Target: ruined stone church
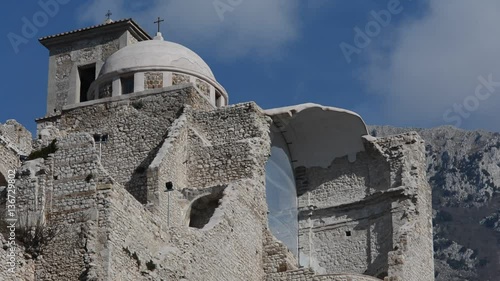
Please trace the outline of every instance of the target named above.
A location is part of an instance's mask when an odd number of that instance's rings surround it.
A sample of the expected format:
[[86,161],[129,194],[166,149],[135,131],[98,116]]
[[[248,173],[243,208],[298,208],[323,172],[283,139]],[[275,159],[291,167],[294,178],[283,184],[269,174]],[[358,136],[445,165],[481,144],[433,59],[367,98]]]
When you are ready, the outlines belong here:
[[[15,171],[15,200],[17,227],[32,236],[18,241],[15,274],[8,270],[7,246],[8,233],[0,236],[0,280],[94,280],[273,281],[366,281],[371,280],[434,281],[432,230],[431,190],[426,180],[424,142],[415,132],[381,139],[370,137],[362,117],[348,110],[314,104],[307,104],[264,110],[254,103],[230,104],[230,95],[216,79],[209,66],[195,53],[186,47],[164,40],[160,32],[153,38],[130,18],[41,38],[39,42],[49,50],[47,114],[37,120],[37,135],[33,138],[24,127],[12,120],[0,125],[0,180],[2,220],[6,218],[8,183],[11,171]],[[36,238],[35,230],[44,235]]]

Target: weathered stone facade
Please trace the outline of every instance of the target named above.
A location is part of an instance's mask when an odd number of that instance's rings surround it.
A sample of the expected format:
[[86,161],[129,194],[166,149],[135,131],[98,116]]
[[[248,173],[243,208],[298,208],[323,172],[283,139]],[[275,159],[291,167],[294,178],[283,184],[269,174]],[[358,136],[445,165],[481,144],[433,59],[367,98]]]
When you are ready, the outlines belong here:
[[139,41],[146,40],[151,38],[133,21],[129,19],[120,21],[107,23],[96,27],[84,29],[78,32],[72,32],[55,36],[51,36],[40,39],[40,42],[46,46],[50,52],[49,65],[49,73],[50,77],[48,87],[47,114],[58,112],[66,105],[80,102],[82,96],[86,96],[87,93],[80,93],[80,75],[79,71],[80,67],[94,66],[95,70],[95,77],[99,73],[104,63],[108,57],[120,49]]
[[[0,124],[0,280],[34,280],[35,262],[32,260],[26,260],[24,256],[24,247],[21,245],[16,245],[17,249],[13,256],[9,246],[12,241],[8,239],[11,237],[12,233],[8,227],[10,222],[7,221],[8,216],[7,209],[7,200],[10,199],[9,205],[13,205],[12,202],[16,203],[17,194],[15,189],[8,191],[9,182],[15,184],[14,178],[17,169],[21,166],[21,162],[20,158],[30,154],[32,138],[28,130],[13,120],[9,120],[4,124]],[[13,273],[9,271],[12,255],[16,261],[16,265],[18,270]],[[11,197],[6,197],[11,194]]]
[[99,89],[99,99],[110,97],[112,96],[112,91],[113,93],[112,87],[112,83],[106,83],[102,85],[101,85]]
[[143,75],[145,76],[144,83],[144,87],[147,91],[147,89],[152,89],[163,88],[163,73],[159,72],[148,72]]
[[[56,148],[44,157],[21,163],[18,157],[20,147],[29,148],[18,138],[16,149],[0,143],[1,167],[19,168],[16,179],[20,228],[45,231],[49,234],[33,251],[28,240],[20,248],[26,255],[19,254],[16,277],[25,280],[152,280],[233,281],[237,280],[364,281],[374,280],[399,281],[433,280],[430,189],[425,179],[425,158],[422,139],[414,133],[381,139],[369,138],[361,118],[352,113],[309,105],[273,114],[252,102],[228,106],[213,104],[214,92],[199,81],[190,81],[191,76],[173,73],[173,86],[162,87],[163,76],[153,72],[144,76],[145,90],[124,95],[104,94],[98,99],[81,103],[67,103],[67,97],[57,98],[57,112],[38,119],[38,133],[32,147],[41,151],[52,143]],[[295,213],[294,220],[298,225],[294,252],[289,244],[276,238],[269,216],[272,204],[284,204],[265,200],[270,190],[267,163],[278,146],[285,148],[283,161],[294,169],[290,171]],[[336,148],[333,140],[303,135],[302,127],[315,127],[311,121],[324,111],[330,111],[340,119],[321,123],[336,132],[342,124],[342,132],[349,134]],[[285,138],[280,144],[273,134],[284,135],[288,129],[293,130],[297,139],[310,139],[293,143]],[[74,50],[70,48],[59,57],[71,60]],[[313,149],[321,146],[334,148],[327,153]],[[3,270],[0,277],[8,280],[13,276]],[[98,47],[90,57],[102,55]],[[303,110],[303,119],[292,115]],[[16,134],[7,133],[8,139],[15,139]],[[287,173],[279,166],[275,173]],[[311,155],[300,150],[312,148]],[[273,187],[282,188],[279,181]],[[317,162],[330,164],[321,167]]]
[[204,95],[208,97],[210,97],[210,85],[207,83],[199,79],[196,79],[196,85],[200,92]]
[[189,83],[190,79],[191,78],[187,75],[177,73],[173,73],[172,76],[172,85],[178,85],[182,84]]
[[[428,233],[421,233],[411,240],[402,237],[409,234],[428,231],[431,226],[431,208],[430,189],[423,175],[425,170],[424,163],[425,158],[423,142],[417,134],[410,134],[387,140],[365,141],[366,152],[358,153],[355,163],[349,163],[348,158],[336,159],[329,168],[297,168],[299,203],[299,244],[303,246],[300,256],[308,264],[318,272],[323,273],[336,271],[357,273],[380,277],[397,276],[389,273],[400,267],[405,267],[408,271],[421,266],[432,267],[432,241]],[[418,256],[415,252],[408,256],[413,258],[404,260],[405,266],[400,265],[394,260],[396,253],[411,246],[426,250],[420,253],[427,255]],[[409,273],[403,280],[412,280],[420,274]],[[426,216],[409,210],[426,209]],[[408,233],[401,233],[401,229],[407,229]],[[405,247],[399,245],[404,238]],[[430,280],[433,276],[426,276],[425,280]],[[395,248],[400,251],[392,252]]]
[[9,120],[4,124],[0,124],[0,187],[5,186],[5,181],[9,170],[14,170],[21,165],[20,156],[25,156],[29,155],[32,149],[32,137],[28,130],[14,120]]

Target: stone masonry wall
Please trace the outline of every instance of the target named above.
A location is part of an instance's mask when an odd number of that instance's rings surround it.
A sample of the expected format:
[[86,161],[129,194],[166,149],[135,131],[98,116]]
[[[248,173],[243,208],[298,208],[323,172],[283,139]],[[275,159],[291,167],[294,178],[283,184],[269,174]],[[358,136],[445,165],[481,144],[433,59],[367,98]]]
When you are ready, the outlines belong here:
[[[53,81],[49,81],[49,100],[48,113],[52,113],[55,111],[61,111],[64,105],[74,103],[74,97],[69,96],[71,92],[76,90],[73,79],[78,76],[77,70],[74,66],[84,66],[89,64],[98,62],[102,65],[110,55],[119,50],[120,46],[120,38],[123,34],[111,34],[113,35],[100,36],[91,40],[84,40],[74,43],[70,46],[66,45],[52,49],[50,53],[51,59],[51,64],[53,75],[52,77]],[[95,71],[99,71],[98,67]],[[87,93],[79,93],[83,95]]]
[[[245,120],[238,118],[237,110],[244,114],[248,111],[248,104],[233,107],[223,108],[207,112],[200,111],[188,106],[182,116],[174,122],[168,133],[168,137],[163,144],[148,170],[148,202],[155,202],[156,208],[164,216],[170,211],[171,217],[169,222],[173,225],[187,225],[189,221],[188,216],[179,211],[189,207],[189,201],[177,207],[177,201],[173,198],[184,198],[189,197],[191,201],[198,197],[210,194],[216,186],[225,185],[232,181],[247,178],[254,178],[255,172],[261,170],[259,163],[265,162],[268,137],[266,118],[257,107],[253,107],[254,114]],[[232,143],[216,142],[215,146],[207,138],[213,139],[213,134],[233,134],[226,128],[253,128],[253,135],[240,134],[235,136]],[[165,182],[172,182],[175,190],[169,194],[165,193]],[[162,198],[162,202],[168,201],[168,195],[171,199],[169,211],[165,204],[156,204]],[[220,115],[228,116],[218,124],[216,120]]]
[[[24,257],[24,246],[16,241],[15,252],[16,267],[13,274],[11,271],[10,258],[11,254],[9,244],[10,240],[7,240],[11,234],[10,230],[6,227],[11,223],[3,219],[7,219],[7,191],[3,189],[7,186],[7,182],[9,175],[9,171],[16,172],[21,165],[20,156],[29,154],[31,150],[31,133],[14,120],[9,120],[4,124],[0,124],[0,219],[0,280],[34,280],[35,268],[35,262]],[[16,199],[16,208],[20,203],[17,183],[14,183],[15,193],[8,193]],[[19,212],[15,213],[19,216]]]
[[21,165],[20,156],[23,155],[28,155],[31,151],[31,146],[32,140],[31,133],[20,124],[14,120],[9,120],[4,124],[0,124],[0,187],[5,186],[3,180],[7,178],[9,170],[15,170]]
[[380,279],[369,276],[356,274],[335,274],[319,275],[315,275],[314,272],[308,269],[300,269],[292,271],[285,272],[272,274],[268,276],[267,281],[380,281]]
[[5,143],[3,143],[0,139],[0,172],[2,175],[3,179],[6,179],[8,175],[8,171],[16,168],[20,166],[20,164],[19,155],[11,148]]
[[287,248],[283,243],[276,239],[267,228],[264,233],[265,238],[264,245],[264,251],[263,255],[264,267],[268,280],[272,276],[276,276],[276,273],[284,272],[289,271],[294,271],[298,269],[298,263],[296,259],[293,254]]
[[[188,183],[187,170],[193,167],[179,165],[192,157],[204,143],[205,135],[189,136],[196,123],[198,119],[192,118],[193,114],[201,114],[196,107],[187,107],[187,113],[181,115],[168,130],[167,138],[156,155],[159,162],[153,162],[147,174],[157,168],[157,178],[147,178],[148,182],[156,182],[156,199],[145,205],[138,201],[124,187],[107,175],[99,160],[98,147],[89,133],[74,133],[64,129],[66,136],[57,140],[58,151],[45,161],[32,161],[20,183],[28,191],[23,194],[32,205],[45,206],[44,210],[33,208],[47,216],[49,221],[64,224],[70,232],[51,242],[43,257],[36,260],[36,275],[44,280],[89,278],[97,280],[257,280],[264,280],[264,267],[262,259],[264,248],[264,231],[267,227],[264,176],[264,163],[269,152],[269,141],[267,119],[260,109],[255,107],[255,114],[243,124],[237,123],[236,119],[225,121],[233,127],[255,126],[256,137],[241,135],[241,139],[225,145],[239,147],[239,142],[257,144],[234,155],[233,164],[240,168],[244,162],[252,172],[247,174],[243,169],[240,176],[232,178],[220,175],[224,189],[222,198],[209,223],[203,228],[189,227],[189,216],[192,202],[204,194],[210,194],[214,189],[209,181],[195,187],[176,184],[181,182]],[[167,209],[167,194],[161,191],[165,181],[171,177],[176,181],[170,200],[171,213]],[[209,146],[215,152],[223,149],[223,145]],[[221,112],[213,111],[208,116],[217,116]],[[220,125],[221,135],[228,129]],[[246,105],[238,108],[245,112]],[[61,124],[67,121],[64,115]],[[208,132],[208,127],[201,131]],[[166,175],[162,173],[171,170]]]
[[373,144],[391,164],[391,187],[396,188],[403,188],[404,197],[400,199],[396,207],[397,211],[393,213],[394,234],[393,238],[394,250],[389,253],[389,280],[394,281],[411,280],[434,280],[433,246],[432,235],[432,220],[431,189],[426,178],[425,150],[424,142],[416,132],[411,132],[406,134],[375,140]]
[[[263,133],[268,134],[268,129],[262,133],[263,122],[272,122],[261,114],[261,109],[255,103],[251,102],[228,106],[217,110],[206,112],[201,111],[193,112],[190,118],[193,120],[193,128],[209,142],[213,145],[219,145],[229,143],[235,143],[241,140],[257,137],[262,137]],[[270,125],[263,125],[267,127]]]
[[303,167],[295,169],[298,180],[299,234],[300,259],[302,265],[311,266],[317,273],[324,274],[329,273],[348,272],[378,276],[387,272],[387,253],[392,250],[392,231],[391,198],[380,193],[389,186],[389,168],[382,157],[374,155],[369,155],[369,152],[359,152],[355,162],[350,163],[346,157],[334,160],[329,168],[312,167],[307,169]]
[[19,154],[22,155],[27,155],[31,152],[32,148],[32,136],[30,132],[23,126],[14,120],[9,120],[4,124],[0,124],[0,141],[8,145]]
[[35,281],[35,265],[34,260],[26,259],[24,255],[24,247],[18,243],[16,246],[16,267],[13,274],[11,270],[12,270],[9,264],[10,260],[8,249],[8,240],[6,239],[7,235],[5,233],[5,237],[0,231],[0,280],[12,280]]
[[163,73],[161,72],[147,72],[145,73],[144,74],[144,89],[152,89],[163,88]]
[[99,90],[99,94],[98,98],[100,99],[110,97],[112,96],[113,89],[112,87],[112,83],[110,82],[106,83],[102,84],[104,85],[100,85]]
[[[203,229],[191,228],[185,225],[165,228],[165,217],[154,216],[149,212],[127,193],[117,189],[112,192],[109,199],[110,205],[110,216],[112,220],[112,228],[110,234],[110,252],[112,253],[109,280],[198,280],[202,281],[262,280],[264,276],[261,257],[262,253],[262,235],[263,223],[265,219],[265,212],[255,211],[265,209],[262,201],[254,199],[264,191],[264,186],[258,184],[254,181],[248,181],[235,182],[227,187],[220,206],[214,219],[210,222],[210,226]],[[157,266],[154,270],[147,269],[146,262],[150,262]],[[137,260],[141,261],[139,266]]]
[[[161,226],[162,219],[155,216],[119,185],[115,185],[102,198],[102,204],[105,205],[105,216],[108,223],[104,226],[99,226],[105,229],[99,234],[99,241],[107,241],[105,245],[99,245],[100,251],[107,253],[100,257],[100,261],[99,265],[102,266],[102,272],[98,274],[99,280],[148,280],[148,277],[158,277],[151,280],[159,280],[157,273],[167,280],[173,280],[170,270],[161,264],[163,251],[168,247],[166,239],[167,237]],[[147,263],[151,261],[158,267],[154,270],[147,270]]]
[[[186,226],[188,222],[185,211],[189,206],[189,202],[182,201],[176,199],[184,199],[183,189],[189,187],[188,183],[187,174],[189,168],[187,164],[189,157],[189,150],[190,142],[188,139],[189,126],[186,118],[186,114],[182,114],[180,118],[175,121],[169,130],[168,137],[164,142],[148,169],[147,173],[148,177],[147,183],[148,191],[148,203],[153,205],[151,209],[158,215],[162,217],[168,216],[169,224],[173,226]],[[165,184],[170,181],[175,189],[167,195],[165,191],[166,189]],[[184,205],[178,205],[181,201]],[[167,199],[171,196],[172,200]]]
[[[161,252],[150,257],[154,263],[160,265],[160,271],[147,273],[152,276],[156,274],[169,277],[173,280],[245,280],[262,280],[264,275],[262,259],[264,239],[262,234],[266,225],[266,211],[264,179],[264,162],[269,151],[269,138],[266,118],[260,109],[256,108],[254,118],[250,118],[241,123],[236,118],[225,120],[232,126],[217,125],[220,134],[227,133],[227,127],[244,127],[257,124],[256,129],[262,138],[260,144],[247,151],[240,151],[234,154],[233,164],[237,167],[241,166],[240,162],[249,164],[253,173],[246,173],[241,169],[239,177],[231,178],[223,176],[224,170],[219,171],[221,180],[217,182],[225,187],[219,206],[208,224],[202,229],[189,227],[189,216],[192,202],[201,196],[213,193],[215,181],[210,178],[196,186],[189,184],[188,171],[198,168],[188,164],[188,159],[192,159],[202,147],[208,147],[216,154],[224,149],[223,145],[212,146],[206,139],[206,132],[210,132],[210,128],[197,123],[205,118],[192,118],[196,115],[214,119],[226,111],[236,110],[228,107],[204,113],[188,107],[183,115],[170,128],[166,139],[148,170],[148,187],[152,192],[155,199],[150,201],[156,206],[146,206],[155,216],[158,227],[163,230],[168,241],[166,245],[142,251],[137,243],[131,243],[130,252],[148,258],[151,252]],[[130,216],[124,215],[123,223],[127,225],[127,232],[131,240],[137,236],[135,229],[137,224],[137,234],[144,230],[140,223],[131,224]],[[174,190],[168,194],[164,192],[166,181],[172,181]],[[119,262],[120,266],[127,266],[127,255],[122,255]],[[125,208],[118,208],[115,210],[134,210],[129,207]],[[242,135],[237,142],[244,141],[246,136]],[[227,148],[238,144],[225,143]],[[242,106],[237,109],[245,111],[246,106]],[[122,236],[125,231],[116,231]],[[130,280],[123,276],[119,276],[125,280]],[[245,160],[254,159],[253,163]],[[212,161],[208,157],[203,160]],[[148,217],[141,214],[142,219]]]
[[133,94],[117,100],[112,99],[100,101],[88,106],[78,107],[65,111],[60,120],[59,129],[64,135],[74,132],[86,132],[90,134],[106,134],[110,137],[107,142],[101,144],[102,163],[104,167],[116,181],[123,185],[142,203],[147,203],[147,169],[159,150],[170,126],[182,113],[185,105],[189,105],[199,110],[206,110],[214,108],[202,97],[193,86],[185,85],[170,88],[170,90],[154,90],[140,94]]
[[[310,168],[300,167],[296,169],[299,202],[299,243],[301,264],[312,267],[318,274],[348,272],[370,275],[391,280],[433,280],[432,255],[432,239],[430,221],[430,187],[421,175],[425,175],[425,161],[422,141],[417,134],[375,140],[365,139],[365,151],[358,153],[356,162],[349,163],[346,158],[335,160],[329,168]],[[418,267],[421,273],[417,275],[412,266]],[[400,267],[405,269],[394,270]],[[399,264],[407,262],[404,266]]]
[[[168,131],[168,136],[148,169],[148,187],[152,190],[155,200],[149,201],[156,206],[142,206],[127,193],[114,189],[110,196],[112,229],[111,242],[113,255],[112,260],[112,278],[123,280],[145,280],[147,277],[157,281],[160,276],[169,280],[262,280],[264,276],[262,257],[264,241],[263,233],[266,228],[266,211],[264,177],[264,162],[269,151],[268,127],[265,116],[258,110],[254,119],[249,119],[242,124],[230,119],[226,122],[237,127],[247,126],[254,123],[260,124],[261,145],[255,147],[244,154],[235,154],[234,163],[237,167],[248,158],[255,159],[251,166],[253,173],[247,174],[242,172],[239,180],[228,179],[220,181],[225,187],[220,204],[207,225],[201,229],[189,227],[189,214],[192,202],[201,196],[209,193],[214,189],[209,180],[198,186],[184,185],[190,182],[185,173],[194,167],[184,164],[199,150],[191,148],[205,145],[209,147],[204,132],[193,137],[193,127],[202,128],[192,116],[196,114],[206,115],[188,107]],[[165,181],[172,181],[174,190],[168,194],[163,192]],[[155,270],[148,270],[144,265],[148,260],[158,266]],[[225,109],[208,112],[206,116],[220,115]],[[142,272],[142,279],[135,272],[135,268]],[[223,126],[219,126],[222,134],[226,130]],[[141,261],[139,266],[133,254]],[[221,149],[221,144],[212,149]],[[234,143],[226,143],[229,148]],[[203,128],[202,132],[208,131],[208,128]],[[166,201],[169,194],[171,199]],[[128,270],[133,272],[127,275]],[[169,204],[170,210],[166,208]]]
[[44,227],[52,229],[56,234],[44,241],[44,245],[40,256],[36,257],[36,277],[45,280],[75,280],[81,277],[90,266],[87,259],[89,255],[86,241],[89,233],[89,224],[96,220],[98,213],[96,201],[99,184],[110,182],[111,180],[102,169],[93,139],[89,134],[80,133],[70,135],[65,138],[58,139],[56,143],[58,150],[45,161],[41,159],[26,162],[19,172],[19,178],[16,183],[18,187],[19,212],[29,216],[25,221],[21,220],[21,224],[35,225],[39,220]]
[[259,163],[264,163],[269,155],[261,155],[257,152],[258,158],[253,157],[257,154],[251,151],[259,150],[266,145],[263,141],[269,138],[269,122],[255,103],[246,103],[207,112],[194,112],[187,118],[193,122],[193,127],[191,139],[201,138],[200,145],[191,145],[191,155],[188,163],[190,167],[188,177],[191,187],[198,187],[216,185],[228,181],[249,177],[254,173],[254,167]]

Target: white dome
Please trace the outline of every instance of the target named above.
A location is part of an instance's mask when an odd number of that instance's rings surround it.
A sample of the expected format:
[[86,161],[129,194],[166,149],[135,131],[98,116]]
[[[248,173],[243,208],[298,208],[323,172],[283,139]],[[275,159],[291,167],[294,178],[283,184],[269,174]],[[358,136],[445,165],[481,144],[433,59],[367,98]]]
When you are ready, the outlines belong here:
[[101,69],[100,76],[116,72],[121,73],[145,68],[152,69],[157,68],[161,69],[170,68],[174,71],[178,71],[196,74],[200,75],[215,81],[214,75],[208,65],[193,51],[179,44],[161,40],[147,40],[130,45],[122,49],[111,55]]

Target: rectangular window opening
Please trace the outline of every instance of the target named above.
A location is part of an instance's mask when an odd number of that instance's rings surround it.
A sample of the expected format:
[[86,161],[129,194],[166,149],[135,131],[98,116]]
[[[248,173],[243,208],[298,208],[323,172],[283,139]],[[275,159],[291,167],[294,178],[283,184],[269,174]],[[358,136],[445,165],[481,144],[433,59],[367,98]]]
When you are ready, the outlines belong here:
[[134,76],[128,76],[126,77],[122,77],[121,79],[122,95],[129,94],[134,92]]
[[87,94],[90,88],[91,84],[95,81],[96,73],[96,65],[94,64],[90,64],[92,65],[89,65],[78,67],[78,71],[80,80],[80,102],[83,102],[88,101]]

